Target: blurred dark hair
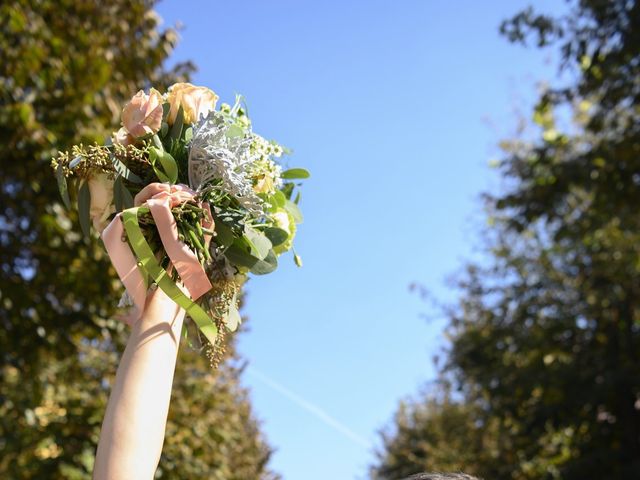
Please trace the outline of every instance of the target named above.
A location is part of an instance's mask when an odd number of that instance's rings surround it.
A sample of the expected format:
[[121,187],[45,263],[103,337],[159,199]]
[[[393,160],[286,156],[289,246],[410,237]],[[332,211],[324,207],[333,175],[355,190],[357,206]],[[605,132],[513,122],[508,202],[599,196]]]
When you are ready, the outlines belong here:
[[404,479],[405,480],[479,480],[478,478],[462,473],[418,473]]

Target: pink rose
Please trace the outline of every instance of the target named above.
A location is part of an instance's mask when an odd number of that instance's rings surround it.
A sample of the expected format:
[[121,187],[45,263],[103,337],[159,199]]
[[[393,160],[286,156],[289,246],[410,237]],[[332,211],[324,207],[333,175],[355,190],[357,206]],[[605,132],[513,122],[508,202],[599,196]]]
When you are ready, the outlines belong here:
[[163,113],[163,99],[161,94],[156,90],[151,88],[149,96],[141,90],[124,106],[122,113],[122,124],[125,130],[134,137],[141,137],[158,132],[161,128]]
[[113,133],[112,140],[112,144],[119,144],[125,146],[135,143],[135,138],[131,136],[127,130],[122,126],[118,131]]
[[170,105],[170,109],[167,121],[168,124],[173,124],[176,118],[180,107],[183,107],[184,123],[188,124],[192,124],[198,121],[202,116],[206,116],[215,108],[218,97],[213,91],[208,88],[195,86],[189,83],[177,83],[170,87],[167,96],[167,101]]

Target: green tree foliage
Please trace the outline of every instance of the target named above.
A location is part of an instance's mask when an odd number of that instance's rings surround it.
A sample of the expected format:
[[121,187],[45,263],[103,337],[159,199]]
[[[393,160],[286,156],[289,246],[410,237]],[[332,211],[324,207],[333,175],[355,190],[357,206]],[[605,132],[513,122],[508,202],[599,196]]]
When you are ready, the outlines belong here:
[[[469,266],[460,278],[461,302],[449,314],[452,343],[443,376],[453,380],[458,387],[459,408],[470,412],[472,426],[465,432],[432,441],[426,434],[443,423],[447,410],[441,409],[407,430],[398,423],[393,444],[406,444],[416,435],[434,449],[452,449],[462,456],[478,448],[454,442],[460,436],[473,439],[479,426],[484,432],[485,449],[461,468],[486,478],[527,479],[640,478],[640,217],[637,206],[640,200],[640,6],[638,1],[584,0],[570,2],[570,13],[560,19],[536,14],[530,8],[504,23],[501,30],[510,40],[525,43],[533,39],[540,47],[558,46],[564,68],[575,81],[559,88],[549,89],[541,98],[532,117],[539,133],[531,141],[523,138],[503,143],[505,155],[499,167],[504,180],[504,191],[484,196],[493,226],[487,231],[488,263]],[[379,471],[394,462],[408,464],[413,470],[445,469],[449,465],[434,454],[412,457],[386,445]],[[425,408],[421,401],[410,406],[413,417]]]
[[[51,156],[75,143],[101,141],[118,127],[121,105],[139,89],[152,85],[163,88],[177,80],[186,80],[193,67],[182,63],[169,72],[162,66],[175,45],[177,34],[173,29],[161,30],[151,0],[16,0],[0,3],[0,163],[2,171],[0,213],[0,450],[0,477],[4,478],[90,478],[95,448],[109,389],[128,330],[111,318],[122,290],[98,239],[84,239],[79,233],[76,214],[63,210],[49,163]],[[244,390],[239,385],[240,370],[233,352],[219,371],[212,371],[202,358],[183,347],[178,367],[166,442],[158,474],[164,478],[246,479],[270,476],[266,464],[271,452],[260,434]]]
[[377,466],[371,469],[371,478],[375,480],[404,479],[414,474],[429,471],[456,472],[465,471],[476,471],[484,464],[483,459],[489,456],[488,444],[492,439],[489,428],[481,428],[474,420],[479,416],[475,406],[453,401],[447,389],[441,394],[435,396],[425,393],[420,398],[401,402],[393,418],[393,427],[381,432],[382,449],[377,452]]

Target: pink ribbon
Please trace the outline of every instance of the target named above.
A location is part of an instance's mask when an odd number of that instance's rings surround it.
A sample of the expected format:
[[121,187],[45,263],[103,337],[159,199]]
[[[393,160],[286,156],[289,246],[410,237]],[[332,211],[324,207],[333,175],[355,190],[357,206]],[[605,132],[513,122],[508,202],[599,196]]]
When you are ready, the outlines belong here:
[[[154,220],[166,252],[177,271],[184,286],[194,301],[213,288],[205,271],[192,250],[184,243],[179,240],[177,227],[171,209],[194,198],[195,192],[183,184],[171,185],[157,182],[145,186],[134,198],[134,205],[139,206],[146,203]],[[120,212],[104,230],[101,235],[111,261],[134,304],[134,311],[122,319],[131,324],[137,320],[144,309],[146,297],[146,289],[142,275],[137,267],[137,261],[126,241],[123,223]],[[207,211],[208,217],[201,225],[210,230],[213,226],[212,216],[208,203],[205,202],[199,205]],[[210,243],[211,235],[205,234],[206,249]]]

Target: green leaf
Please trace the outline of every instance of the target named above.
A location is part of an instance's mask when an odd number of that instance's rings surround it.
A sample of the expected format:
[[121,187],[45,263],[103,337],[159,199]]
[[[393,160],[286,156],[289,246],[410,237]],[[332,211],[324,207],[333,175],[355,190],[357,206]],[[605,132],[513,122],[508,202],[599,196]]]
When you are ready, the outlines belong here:
[[264,234],[271,242],[274,247],[280,245],[286,241],[289,236],[288,232],[283,229],[276,227],[269,227],[264,230]]
[[240,137],[244,136],[244,130],[240,127],[237,125],[232,125],[227,129],[226,136],[229,138],[233,138]]
[[183,108],[184,107],[180,106],[176,116],[176,118],[172,126],[169,134],[170,138],[174,140],[178,140],[181,135],[184,122],[184,113]]
[[236,241],[225,253],[226,258],[233,264],[249,268],[251,272],[257,275],[267,274],[273,272],[277,267],[277,257],[273,250],[269,250],[269,251],[265,258],[261,260],[253,256],[242,246]]
[[296,265],[296,266],[301,267],[303,266],[303,263],[301,258],[298,254],[294,252],[294,261]]
[[56,169],[56,177],[59,191],[63,202],[67,209],[71,208],[70,204],[70,200],[68,190],[68,185],[64,175],[63,166],[60,162]]
[[284,208],[287,201],[288,201],[285,195],[281,191],[277,191],[272,195],[271,199],[271,203],[274,203],[275,206],[279,208]]
[[299,224],[303,222],[303,217],[301,212],[298,206],[294,203],[289,200],[287,200],[285,205],[284,207],[287,212],[291,214],[297,224]]
[[251,267],[250,271],[257,275],[262,275],[267,274],[272,272],[276,269],[278,264],[276,255],[273,250],[270,250],[267,256],[263,260],[259,260]]
[[[153,169],[156,174],[161,181],[167,183],[175,183],[177,179],[178,171],[177,163],[170,153],[167,152],[156,147],[151,147],[149,150],[149,159]],[[158,160],[163,169],[159,169],[157,165]]]
[[152,165],[152,167],[156,175],[161,182],[166,183],[172,183],[168,177],[158,168],[154,165]]
[[250,227],[245,227],[245,238],[249,243],[251,247],[251,254],[261,260],[265,258],[272,247],[272,245],[270,241],[265,235]]
[[295,187],[294,183],[288,182],[290,183],[285,183],[281,190],[287,199],[291,199],[292,193]]
[[165,151],[159,158],[164,171],[169,179],[170,183],[176,183],[178,176],[178,167],[176,161],[170,153]]
[[232,263],[230,264],[246,267],[251,269],[256,263],[260,260],[250,254],[250,247],[245,247],[244,242],[240,243],[239,244],[238,239],[224,252],[225,257]]
[[123,204],[122,197],[120,193],[120,189],[123,188],[122,184],[121,177],[118,176],[114,181],[113,188],[113,194],[116,212],[121,212],[123,209]]
[[231,229],[238,237],[242,235],[244,227],[244,221],[246,214],[244,211],[229,209],[224,209],[214,206],[213,212],[214,220],[217,222],[221,222]]
[[184,140],[185,144],[188,144],[191,140],[193,136],[193,128],[191,127],[189,127],[185,129],[184,134]]
[[301,192],[298,192],[294,201],[294,204],[298,205],[301,199]]
[[116,209],[117,212],[133,207],[134,203],[134,200],[131,194],[127,188],[124,184],[121,177],[118,176],[114,182],[114,197]]
[[235,238],[231,229],[228,227],[214,216],[214,222],[215,226],[214,231],[215,231],[215,235],[213,239],[214,243],[225,248],[229,246],[234,242]]
[[162,142],[157,134],[154,134],[152,137],[152,141],[155,147],[160,151],[164,151],[164,147],[162,143]]
[[281,173],[281,177],[284,179],[305,179],[310,177],[310,173],[306,169],[300,168],[292,168],[294,169],[289,169]]
[[153,166],[158,159],[160,154],[160,151],[155,147],[151,147],[149,150],[149,161]]
[[91,220],[90,219],[90,212],[91,198],[89,189],[87,181],[84,181],[81,186],[78,192],[78,208],[80,225],[83,232],[85,236],[89,237],[90,233]]

